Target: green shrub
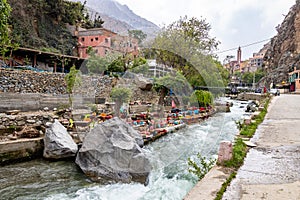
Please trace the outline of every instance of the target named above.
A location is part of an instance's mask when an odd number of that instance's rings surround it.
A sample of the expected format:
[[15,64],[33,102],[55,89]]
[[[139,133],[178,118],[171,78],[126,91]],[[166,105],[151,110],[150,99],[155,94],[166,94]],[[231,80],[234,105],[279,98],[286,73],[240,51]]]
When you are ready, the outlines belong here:
[[216,159],[212,159],[212,158],[208,160],[199,153],[196,155],[200,162],[200,165],[199,165],[194,161],[190,159],[192,158],[188,158],[188,164],[191,168],[188,169],[189,172],[195,174],[198,178],[200,180],[205,176],[214,165],[216,163]]
[[237,138],[233,147],[233,158],[231,160],[227,161],[224,162],[224,166],[227,167],[231,167],[236,168],[236,169],[242,165],[245,157],[246,157],[247,151],[247,147],[246,145],[241,138]]

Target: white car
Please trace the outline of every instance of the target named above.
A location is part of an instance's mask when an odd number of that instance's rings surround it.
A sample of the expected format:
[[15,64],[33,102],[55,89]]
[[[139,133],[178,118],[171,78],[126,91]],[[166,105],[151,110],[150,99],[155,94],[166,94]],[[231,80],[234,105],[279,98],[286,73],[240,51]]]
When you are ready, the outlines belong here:
[[279,96],[280,94],[280,93],[279,89],[270,89],[270,94],[272,94],[276,96]]

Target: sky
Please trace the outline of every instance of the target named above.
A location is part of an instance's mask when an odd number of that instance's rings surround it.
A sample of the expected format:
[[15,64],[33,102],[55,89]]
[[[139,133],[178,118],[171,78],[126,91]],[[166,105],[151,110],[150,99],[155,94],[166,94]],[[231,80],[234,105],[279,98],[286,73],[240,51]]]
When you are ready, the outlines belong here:
[[[242,48],[242,60],[245,60],[252,56],[252,54],[259,51],[267,41],[255,45],[251,45],[247,47],[242,47],[260,41],[269,39],[276,35],[276,26],[282,23],[290,8],[295,4],[295,0],[115,0],[122,4],[126,4],[136,14],[162,27],[180,19],[181,16],[196,17],[199,19],[204,18],[211,26],[210,35],[221,42],[216,53],[218,53],[219,59],[222,62],[227,55],[234,55],[236,60],[237,49],[240,45]],[[230,51],[226,51],[229,49],[235,49]],[[225,51],[224,53],[219,52]]]

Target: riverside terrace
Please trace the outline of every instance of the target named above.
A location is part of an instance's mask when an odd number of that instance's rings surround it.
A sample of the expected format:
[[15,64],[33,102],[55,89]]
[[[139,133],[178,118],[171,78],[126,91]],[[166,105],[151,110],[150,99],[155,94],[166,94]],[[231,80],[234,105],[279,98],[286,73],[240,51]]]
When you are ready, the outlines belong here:
[[[95,114],[97,113],[87,114],[83,111],[76,114],[67,109],[59,110],[43,110],[45,111],[29,112],[19,112],[19,111],[3,113],[1,118],[6,126],[2,126],[1,132],[0,163],[9,163],[10,161],[14,161],[30,159],[41,156],[42,146],[42,142],[46,128],[56,119],[66,128],[71,135],[74,141],[78,144],[82,143],[85,136],[95,124],[103,122],[112,118],[114,116],[108,111],[105,113]],[[202,121],[215,113],[216,109],[211,107],[205,108],[198,108],[194,107],[183,111],[177,109],[169,110],[163,114],[163,118],[159,118],[158,113],[147,113],[143,112],[139,114],[131,114],[126,116],[124,112],[119,117],[134,127],[142,136],[145,144],[154,141],[162,136],[185,127],[187,124],[198,123]],[[9,149],[12,144],[13,149]]]
[[[151,112],[147,111],[138,113],[128,113],[126,109],[122,110],[119,117],[124,121],[125,121],[141,134],[143,138],[145,143],[151,142],[168,133],[180,129],[184,127],[188,124],[198,123],[204,120],[215,113],[217,111],[216,108],[208,106],[210,107],[191,107],[185,110],[175,109],[167,110],[162,113],[156,112]],[[90,128],[94,127],[96,123],[101,123],[114,117],[110,109],[105,112],[100,113],[94,112],[91,114],[87,114],[80,116],[80,122],[78,117],[72,123],[72,128],[67,127],[72,133],[79,132],[88,132]],[[225,105],[224,105],[223,107],[229,107]],[[227,109],[221,109],[224,110],[229,110]],[[219,108],[223,106],[218,106]]]

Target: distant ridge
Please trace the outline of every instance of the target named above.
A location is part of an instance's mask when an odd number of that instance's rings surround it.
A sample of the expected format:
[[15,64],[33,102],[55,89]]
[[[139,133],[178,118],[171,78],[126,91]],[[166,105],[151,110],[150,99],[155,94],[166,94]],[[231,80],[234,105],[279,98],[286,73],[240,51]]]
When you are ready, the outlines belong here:
[[[160,29],[157,25],[137,15],[131,10],[129,9],[127,5],[122,5],[114,0],[87,0],[86,6],[90,9],[91,17],[95,16],[96,11],[100,15],[105,22],[103,26],[106,28],[121,34],[126,34],[128,29],[136,29],[141,30],[145,33],[150,37],[154,37]],[[85,0],[71,0],[74,1],[79,1],[83,3]]]

